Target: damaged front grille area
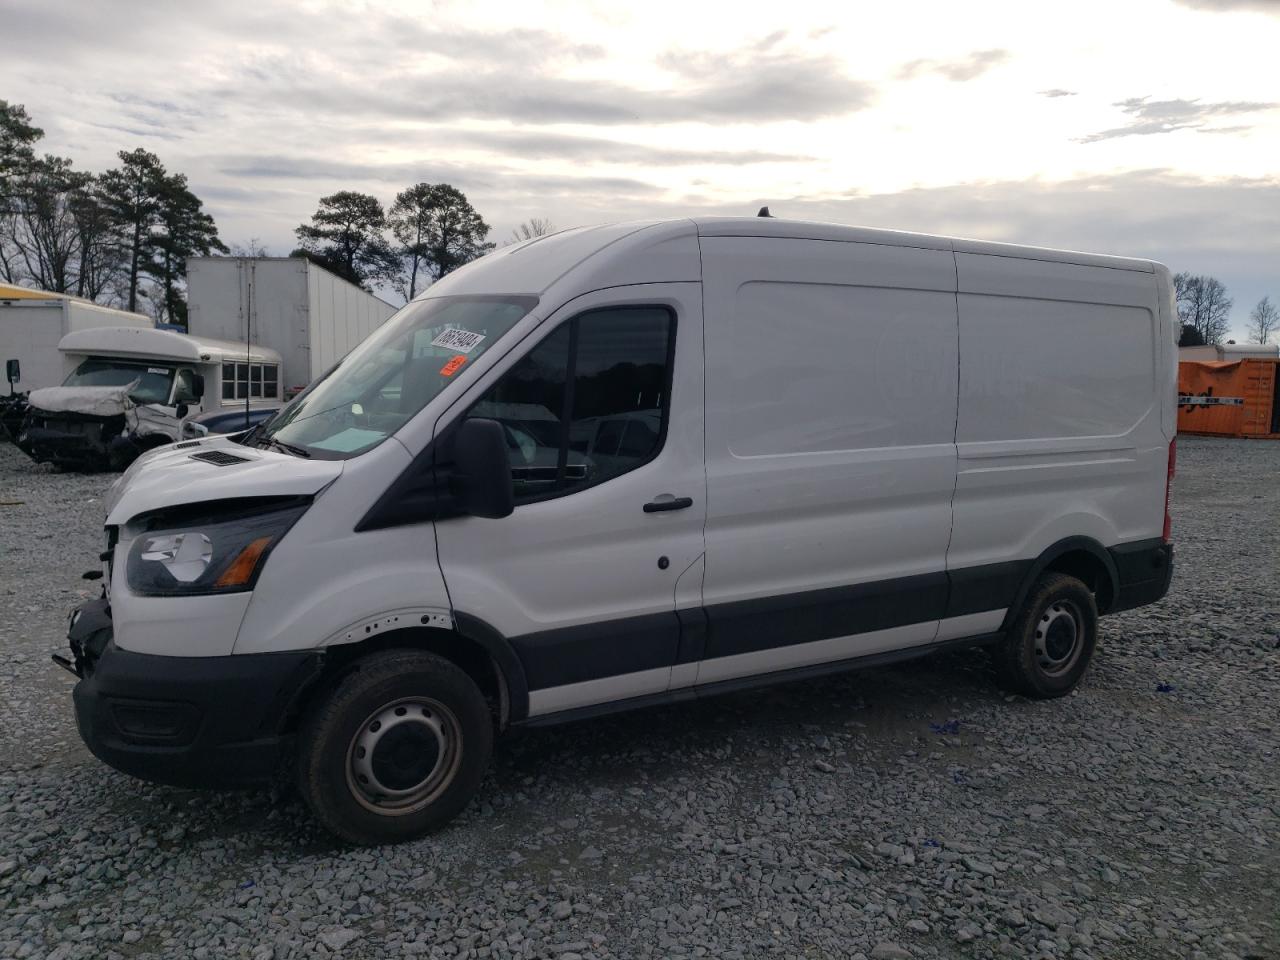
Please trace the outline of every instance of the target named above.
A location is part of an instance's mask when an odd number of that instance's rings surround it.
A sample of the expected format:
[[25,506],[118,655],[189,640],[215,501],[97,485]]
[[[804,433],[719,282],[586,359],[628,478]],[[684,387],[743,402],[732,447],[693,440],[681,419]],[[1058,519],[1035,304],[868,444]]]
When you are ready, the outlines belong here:
[[32,410],[28,414],[16,439],[19,448],[37,462],[49,462],[68,469],[101,469],[110,466],[110,444],[126,430],[126,417],[122,415],[104,417],[63,412],[55,414]]

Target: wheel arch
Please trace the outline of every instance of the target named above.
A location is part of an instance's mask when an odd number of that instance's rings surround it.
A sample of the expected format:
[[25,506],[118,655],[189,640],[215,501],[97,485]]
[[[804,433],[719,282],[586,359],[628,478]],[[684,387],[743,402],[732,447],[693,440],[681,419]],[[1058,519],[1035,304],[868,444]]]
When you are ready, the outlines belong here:
[[1107,548],[1094,538],[1085,536],[1070,536],[1057,541],[1044,550],[1031,565],[1021,582],[1002,623],[1002,630],[1007,630],[1022,607],[1035,582],[1046,572],[1058,572],[1077,577],[1088,586],[1095,596],[1099,613],[1105,613],[1115,601],[1119,590],[1119,576],[1115,562]]
[[310,706],[335,688],[343,678],[359,668],[360,661],[372,653],[395,649],[423,650],[445,658],[467,673],[494,706],[496,724],[499,731],[528,715],[528,694],[523,668],[506,639],[478,618],[460,616],[455,619],[455,629],[429,626],[409,626],[374,634],[354,642],[333,644],[323,648],[323,662],[316,674],[293,698],[282,725],[285,730],[293,729]]

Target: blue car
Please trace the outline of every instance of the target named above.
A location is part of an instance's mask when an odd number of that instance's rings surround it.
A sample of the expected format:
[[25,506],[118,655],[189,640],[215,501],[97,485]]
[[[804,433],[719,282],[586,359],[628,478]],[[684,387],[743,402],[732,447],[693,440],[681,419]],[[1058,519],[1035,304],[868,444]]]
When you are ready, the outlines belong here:
[[193,417],[185,422],[182,427],[183,439],[195,439],[211,434],[227,434],[238,433],[268,420],[282,408],[278,406],[252,406],[247,410],[243,407],[212,411]]

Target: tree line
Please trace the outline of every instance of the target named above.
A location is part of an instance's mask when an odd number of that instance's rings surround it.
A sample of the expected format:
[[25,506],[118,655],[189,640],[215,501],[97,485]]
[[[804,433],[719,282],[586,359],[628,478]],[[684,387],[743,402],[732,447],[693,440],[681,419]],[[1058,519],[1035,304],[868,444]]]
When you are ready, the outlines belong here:
[[[1211,276],[1179,272],[1173,278],[1178,315],[1182,328],[1178,346],[1220,345],[1224,340],[1230,328],[1229,315],[1234,302],[1221,281]],[[1280,309],[1272,303],[1269,296],[1264,296],[1251,310],[1246,327],[1246,334],[1250,341],[1266,345],[1273,334],[1280,332]]]
[[43,135],[23,106],[0,100],[0,281],[73,295],[136,312],[145,298],[144,309],[160,322],[186,325],[185,262],[189,256],[228,252],[210,215],[189,188],[185,174],[170,174],[156,155],[141,148],[118,153],[119,166],[98,174],[76,169],[68,158],[36,153],[36,145]]
[[[22,105],[0,100],[0,282],[32,286],[138,312],[140,307],[159,321],[186,326],[186,258],[202,254],[267,255],[256,240],[229,249],[183,173],[169,173],[156,155],[141,148],[118,153],[119,166],[98,174],[75,169],[70,159],[36,152],[43,134]],[[460,190],[448,184],[419,183],[399,193],[387,210],[375,196],[344,190],[323,198],[310,222],[296,227],[298,246],[291,255],[304,256],[367,290],[391,287],[408,300],[441,277],[494,248],[488,225]],[[534,218],[518,226],[508,243],[548,234],[554,230],[549,220]]]
[[[495,244],[487,239],[491,229],[462,192],[450,184],[420,182],[400,192],[386,210],[376,196],[344,190],[322,198],[310,223],[301,224],[294,230],[300,246],[291,255],[305,256],[351,282],[370,290],[385,286],[395,289],[407,301],[447,274],[495,248]],[[517,242],[548,234],[554,229],[548,219],[534,218],[519,225],[508,242]]]

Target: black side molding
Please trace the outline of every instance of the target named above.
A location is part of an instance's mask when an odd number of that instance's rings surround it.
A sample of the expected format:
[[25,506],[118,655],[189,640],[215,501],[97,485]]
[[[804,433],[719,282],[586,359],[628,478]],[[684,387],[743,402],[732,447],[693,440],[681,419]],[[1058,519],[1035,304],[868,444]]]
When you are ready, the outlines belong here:
[[687,687],[662,693],[576,708],[530,718],[514,725],[531,728],[551,726],[633,710],[691,701],[771,685],[803,681],[860,669],[864,669],[917,659],[947,649],[983,646],[999,642],[1004,637],[1004,633],[991,633],[968,638],[955,639],[848,659],[722,681],[697,687]]

